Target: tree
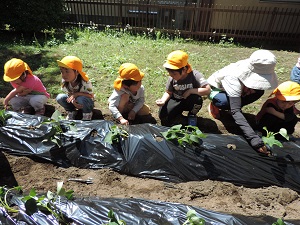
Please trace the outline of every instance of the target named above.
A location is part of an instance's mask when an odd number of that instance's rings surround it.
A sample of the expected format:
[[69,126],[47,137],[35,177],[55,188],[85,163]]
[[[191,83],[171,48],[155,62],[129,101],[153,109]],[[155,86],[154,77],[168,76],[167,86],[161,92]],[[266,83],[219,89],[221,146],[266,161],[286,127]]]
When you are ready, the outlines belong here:
[[10,29],[17,31],[39,32],[48,29],[61,27],[61,25],[66,15],[64,0],[29,0],[1,0],[0,5],[1,10],[0,15],[1,20],[0,23],[1,27],[8,25]]

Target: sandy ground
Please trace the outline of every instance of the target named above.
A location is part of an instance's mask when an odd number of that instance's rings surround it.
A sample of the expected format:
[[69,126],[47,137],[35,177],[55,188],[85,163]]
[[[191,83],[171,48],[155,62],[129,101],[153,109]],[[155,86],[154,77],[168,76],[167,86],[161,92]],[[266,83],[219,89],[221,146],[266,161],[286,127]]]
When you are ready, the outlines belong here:
[[[29,191],[32,187],[36,189],[38,193],[45,193],[49,190],[56,191],[56,181],[64,181],[65,188],[74,190],[75,196],[92,196],[107,197],[130,198],[140,198],[185,204],[234,215],[237,214],[252,217],[262,217],[267,216],[274,217],[274,221],[282,217],[286,220],[296,224],[300,224],[300,198],[299,193],[287,188],[282,188],[274,186],[254,189],[240,186],[236,186],[230,183],[207,180],[203,181],[180,183],[176,184],[150,179],[138,178],[120,174],[108,169],[91,170],[93,169],[81,169],[73,167],[69,168],[61,168],[49,163],[44,162],[36,159],[34,160],[27,157],[19,157],[0,152],[1,161],[0,168],[1,185],[6,184],[22,186],[24,191]],[[212,120],[204,117],[198,119],[198,123],[207,124],[208,129],[203,132],[231,133],[231,130],[236,130],[234,126],[227,126],[233,122],[228,118],[228,124],[220,121],[213,121],[214,126],[211,126]],[[92,184],[85,184],[67,180],[73,177],[86,179],[90,177],[94,179]],[[98,116],[107,119],[112,119],[107,112],[102,112],[98,115],[94,115],[94,119]],[[297,124],[295,135],[299,135],[299,128]],[[48,111],[53,110],[52,106],[48,106]]]

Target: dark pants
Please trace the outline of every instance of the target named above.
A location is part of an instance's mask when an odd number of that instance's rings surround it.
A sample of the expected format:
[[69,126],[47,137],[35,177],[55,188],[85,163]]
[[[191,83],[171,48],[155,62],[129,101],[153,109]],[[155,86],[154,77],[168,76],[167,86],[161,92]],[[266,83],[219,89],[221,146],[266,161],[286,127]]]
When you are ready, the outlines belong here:
[[[214,96],[214,97],[212,100],[213,105],[214,105],[220,109],[225,110],[230,110],[230,104],[228,94],[227,96],[226,92],[221,92]],[[264,91],[262,90],[256,90],[255,93],[241,97],[241,107],[242,107],[249,104],[254,102],[260,98],[264,93]]]
[[190,95],[187,99],[176,99],[172,98],[167,101],[160,109],[159,113],[159,117],[163,126],[172,126],[174,122],[175,119],[179,116],[181,116],[183,111],[189,111],[190,113],[197,114],[198,111],[202,108],[203,100],[201,96],[193,94],[194,95]]
[[[271,132],[278,133],[281,128],[285,128],[286,129],[288,134],[290,134],[294,133],[295,127],[298,121],[296,114],[292,120],[288,121],[283,120],[271,114],[267,113],[263,115],[259,122],[257,129],[261,131],[263,134],[263,136],[266,136],[266,131],[262,128],[265,127],[266,127],[269,132]],[[279,134],[280,135],[275,135],[276,139],[282,140],[282,136]]]

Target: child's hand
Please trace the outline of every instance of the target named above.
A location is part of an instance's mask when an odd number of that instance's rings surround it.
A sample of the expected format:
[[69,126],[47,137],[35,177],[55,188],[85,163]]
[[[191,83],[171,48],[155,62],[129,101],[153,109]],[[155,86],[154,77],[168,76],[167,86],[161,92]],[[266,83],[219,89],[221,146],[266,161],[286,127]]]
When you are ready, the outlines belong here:
[[78,109],[82,109],[83,107],[83,105],[78,103],[76,100],[72,100],[72,104]]
[[136,115],[136,114],[132,109],[128,114],[128,120],[134,120]]
[[163,106],[165,103],[165,101],[161,99],[157,99],[159,100],[156,100],[156,104],[159,106]]
[[8,105],[9,101],[6,99],[5,98],[3,102],[4,106],[4,109],[7,110],[8,109]]
[[120,124],[125,125],[129,125],[129,121],[123,118],[122,118],[119,120]]
[[186,90],[183,94],[183,98],[185,99],[190,96],[191,92],[190,93],[191,89]]

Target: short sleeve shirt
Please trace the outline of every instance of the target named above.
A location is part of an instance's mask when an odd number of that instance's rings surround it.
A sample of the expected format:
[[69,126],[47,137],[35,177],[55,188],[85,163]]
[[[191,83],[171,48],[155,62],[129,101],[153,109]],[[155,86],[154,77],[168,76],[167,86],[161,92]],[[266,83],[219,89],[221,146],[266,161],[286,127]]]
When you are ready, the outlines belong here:
[[176,81],[171,77],[169,77],[169,78],[166,85],[166,90],[170,92],[172,92],[172,97],[176,99],[183,99],[183,95],[186,90],[195,88],[199,88],[204,86],[208,84],[208,83],[201,72],[194,70],[193,71],[189,73],[185,79]]

